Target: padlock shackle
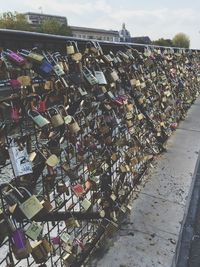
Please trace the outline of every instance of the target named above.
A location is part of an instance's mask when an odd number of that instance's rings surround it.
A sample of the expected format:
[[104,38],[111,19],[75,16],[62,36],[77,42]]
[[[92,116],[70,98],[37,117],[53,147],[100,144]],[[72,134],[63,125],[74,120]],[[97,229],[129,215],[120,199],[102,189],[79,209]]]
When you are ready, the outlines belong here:
[[[58,107],[58,111],[60,111],[61,108],[63,110],[65,114],[63,115],[68,116],[69,115],[66,110],[64,105],[58,105],[57,109]],[[61,110],[61,115],[62,115],[62,111]],[[59,112],[59,113],[60,113],[60,112]]]
[[2,188],[6,186],[9,186],[13,191],[18,192],[16,193],[20,196],[19,197],[23,199],[23,195],[22,194],[17,188],[18,187],[14,187],[11,183],[4,183],[0,185],[0,189],[2,192],[2,195],[5,196],[6,192],[4,190],[2,191]]
[[50,114],[51,110],[54,110],[56,112],[53,116],[59,114],[60,114],[57,108],[55,107],[51,107],[47,109],[47,112],[50,117],[52,116],[51,113]]
[[[26,193],[28,197],[31,197],[32,195],[27,188],[23,187],[18,187],[19,191],[22,190]],[[22,195],[24,196],[23,193]]]

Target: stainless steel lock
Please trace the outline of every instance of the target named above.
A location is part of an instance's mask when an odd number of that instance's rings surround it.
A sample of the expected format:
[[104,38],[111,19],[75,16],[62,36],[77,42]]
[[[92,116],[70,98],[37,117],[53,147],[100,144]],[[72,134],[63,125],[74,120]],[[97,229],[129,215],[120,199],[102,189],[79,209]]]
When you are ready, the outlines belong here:
[[89,83],[89,84],[93,86],[94,85],[98,84],[98,80],[97,79],[87,67],[83,67],[83,74],[85,78]]
[[107,82],[104,74],[102,70],[101,71],[99,67],[99,70],[95,70],[94,73],[99,85],[107,85]]

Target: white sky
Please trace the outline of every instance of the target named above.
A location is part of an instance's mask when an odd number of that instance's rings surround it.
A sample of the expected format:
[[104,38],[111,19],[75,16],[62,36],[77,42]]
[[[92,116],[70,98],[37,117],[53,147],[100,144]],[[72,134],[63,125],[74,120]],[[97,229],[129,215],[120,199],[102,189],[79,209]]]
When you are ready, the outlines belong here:
[[0,12],[12,11],[25,12],[41,12],[40,7],[42,7],[43,13],[52,14],[63,15],[67,17],[69,25],[91,27],[117,30],[121,29],[121,24],[125,21],[127,29],[131,32],[131,36],[141,36],[148,35],[153,40],[163,37],[172,39],[174,35],[179,32],[184,32],[190,37],[191,43],[191,48],[200,48],[200,0],[193,0],[189,1],[183,0],[136,0],[138,1],[130,0],[29,0],[0,0]]

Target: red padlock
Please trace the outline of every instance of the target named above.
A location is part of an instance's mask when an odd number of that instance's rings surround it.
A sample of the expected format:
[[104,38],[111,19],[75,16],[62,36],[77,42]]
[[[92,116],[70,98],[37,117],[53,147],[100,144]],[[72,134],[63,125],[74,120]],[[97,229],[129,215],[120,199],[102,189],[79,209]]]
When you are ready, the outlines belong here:
[[38,110],[36,110],[40,113],[42,113],[46,111],[46,103],[47,99],[45,97],[45,99],[40,101],[38,104]]

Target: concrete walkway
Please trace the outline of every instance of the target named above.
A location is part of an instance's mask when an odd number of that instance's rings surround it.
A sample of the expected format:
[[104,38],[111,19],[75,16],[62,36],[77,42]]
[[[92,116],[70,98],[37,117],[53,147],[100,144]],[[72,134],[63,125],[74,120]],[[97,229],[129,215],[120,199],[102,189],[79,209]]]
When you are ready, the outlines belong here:
[[90,266],[105,267],[164,267],[171,267],[178,240],[181,226],[186,208],[188,196],[192,182],[192,177],[198,156],[198,152],[200,148],[200,97],[193,105],[189,111],[185,120],[179,124],[179,127],[169,140],[167,146],[167,152],[159,156],[149,174],[145,185],[140,185],[141,193],[135,193],[135,199],[132,204],[132,210],[128,218],[121,226],[115,237],[112,241],[112,244],[106,253],[92,262]]

